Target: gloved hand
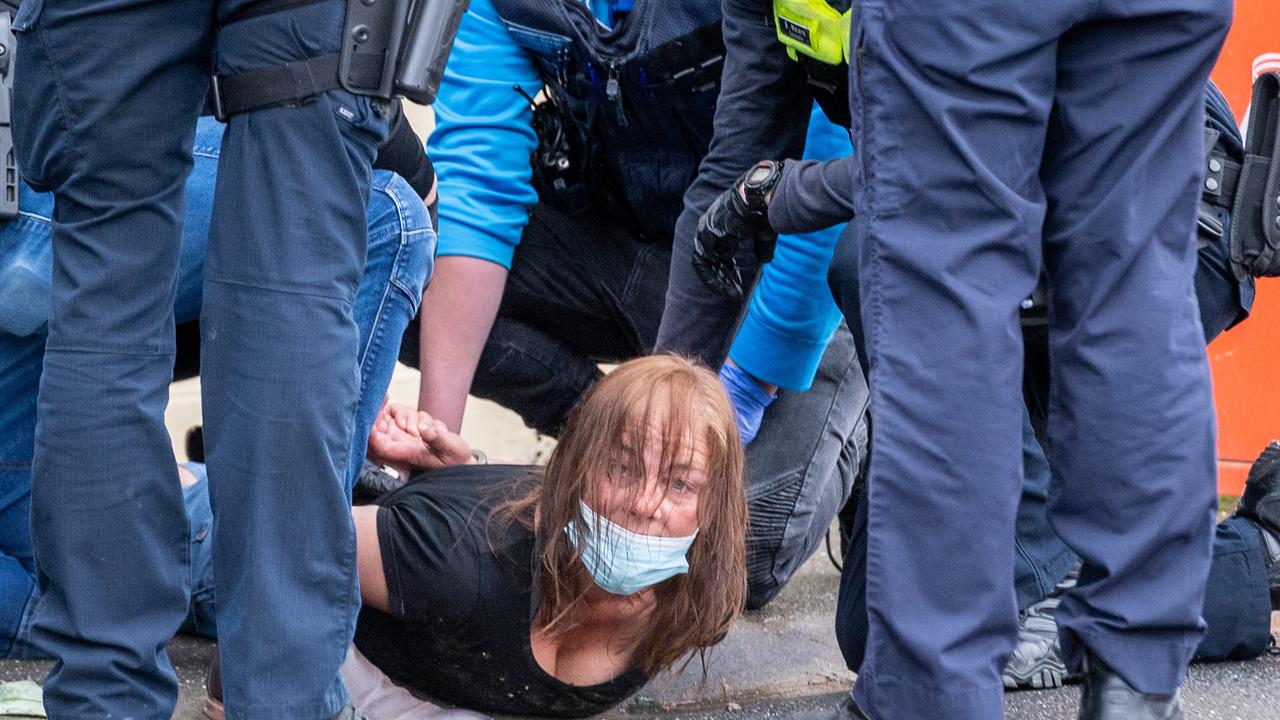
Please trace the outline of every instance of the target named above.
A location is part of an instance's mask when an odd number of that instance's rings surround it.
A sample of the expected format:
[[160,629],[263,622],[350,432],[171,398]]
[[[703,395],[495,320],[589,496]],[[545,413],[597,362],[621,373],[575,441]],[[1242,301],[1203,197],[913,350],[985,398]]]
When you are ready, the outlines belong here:
[[756,255],[762,264],[772,260],[777,234],[769,224],[767,200],[748,202],[743,195],[743,188],[748,176],[758,169],[754,167],[746,172],[728,189],[716,198],[700,218],[696,234],[692,261],[698,277],[709,289],[729,299],[739,300],[745,295],[741,276],[734,256],[741,241],[751,241]]
[[719,372],[719,376],[734,409],[736,422],[743,446],[749,445],[758,433],[765,409],[776,398],[776,394],[768,392],[754,377],[731,362],[726,361]]

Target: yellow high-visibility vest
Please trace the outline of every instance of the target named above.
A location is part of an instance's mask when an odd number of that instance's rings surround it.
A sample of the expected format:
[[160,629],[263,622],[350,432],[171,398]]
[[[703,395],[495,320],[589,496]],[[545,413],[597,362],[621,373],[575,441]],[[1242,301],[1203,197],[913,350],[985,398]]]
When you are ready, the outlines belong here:
[[850,55],[849,51],[851,10],[841,12],[831,6],[824,0],[772,0],[778,39],[785,47],[792,60],[799,60],[800,54],[830,65],[840,65],[848,62]]

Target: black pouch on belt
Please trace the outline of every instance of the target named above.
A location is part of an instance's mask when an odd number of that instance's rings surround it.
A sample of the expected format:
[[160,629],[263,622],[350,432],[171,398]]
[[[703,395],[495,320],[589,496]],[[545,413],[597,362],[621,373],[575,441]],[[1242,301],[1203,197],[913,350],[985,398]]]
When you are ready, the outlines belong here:
[[1237,277],[1242,280],[1249,276],[1270,277],[1280,276],[1280,74],[1273,72],[1261,75],[1254,84],[1243,163],[1233,208],[1230,235],[1231,261]]

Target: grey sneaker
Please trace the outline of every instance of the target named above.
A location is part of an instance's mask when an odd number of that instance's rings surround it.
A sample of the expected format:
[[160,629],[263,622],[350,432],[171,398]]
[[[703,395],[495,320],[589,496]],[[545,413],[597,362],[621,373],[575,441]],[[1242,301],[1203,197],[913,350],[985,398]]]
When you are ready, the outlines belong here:
[[1074,571],[1056,587],[1050,596],[1030,606],[1019,614],[1019,631],[1018,642],[1003,672],[1003,684],[1007,690],[1052,688],[1062,686],[1067,679],[1067,672],[1059,645],[1058,630],[1055,617],[1062,595],[1078,581],[1078,573]]
[[1066,669],[1059,646],[1057,628],[1054,617],[1060,598],[1051,597],[1036,603],[1020,614],[1018,642],[1003,672],[1003,684],[1006,689],[1038,689],[1060,687],[1066,679]]

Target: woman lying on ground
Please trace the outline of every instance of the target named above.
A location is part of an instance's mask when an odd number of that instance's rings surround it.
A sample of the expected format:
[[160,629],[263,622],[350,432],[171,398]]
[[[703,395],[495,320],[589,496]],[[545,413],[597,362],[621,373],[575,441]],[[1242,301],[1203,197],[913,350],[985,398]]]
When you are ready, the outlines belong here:
[[[467,444],[425,415],[403,407],[385,407],[370,436],[370,455],[393,465],[421,470],[375,505],[353,508],[363,604],[345,676],[356,704],[374,720],[423,715],[423,710],[376,711],[396,704],[367,694],[389,684],[366,676],[374,667],[396,684],[449,705],[502,715],[581,717],[608,710],[638,690],[647,679],[721,640],[745,603],[746,504],[742,481],[743,456],[731,409],[715,374],[678,357],[666,355],[627,361],[598,382],[571,417],[547,466],[474,465]],[[204,516],[189,498],[194,536]]]

